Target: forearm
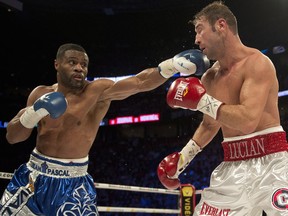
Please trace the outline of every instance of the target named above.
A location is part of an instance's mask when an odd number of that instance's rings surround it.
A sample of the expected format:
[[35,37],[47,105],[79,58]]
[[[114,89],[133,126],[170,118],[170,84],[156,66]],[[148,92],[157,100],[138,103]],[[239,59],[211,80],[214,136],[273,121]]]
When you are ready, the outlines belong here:
[[219,130],[220,127],[218,123],[214,119],[213,121],[208,119],[208,121],[205,115],[203,120],[195,132],[193,136],[188,142],[182,149],[180,152],[181,158],[181,159],[178,164],[178,172],[176,173],[177,177],[186,167],[195,156],[200,152],[201,152],[204,147],[212,140]]
[[218,132],[220,128],[220,124],[217,121],[209,119],[207,120],[208,117],[206,115],[206,117],[204,116],[203,120],[198,127],[194,134],[192,138],[192,140],[194,140],[201,149],[202,149],[211,142]]
[[[258,124],[260,120],[260,116],[259,113],[263,113],[263,111],[262,110],[247,108],[247,106],[243,105],[222,105],[219,109],[217,119],[218,122],[227,127],[236,130],[240,131],[245,134],[248,134],[254,131]],[[234,123],[237,122],[237,124]]]
[[8,123],[6,130],[6,138],[8,142],[8,143],[13,144],[21,142],[26,140],[31,134],[33,129],[29,129],[23,126],[20,121],[20,117],[24,112],[26,109],[27,108],[20,110],[18,114]]
[[181,185],[178,177],[185,169],[197,154],[212,140],[219,130],[220,126],[218,122],[207,116],[204,116],[203,120],[199,126],[191,139],[185,145],[180,152],[175,152],[165,157],[160,163],[157,170],[157,174],[159,179],[164,186],[169,189],[176,189]]
[[159,70],[160,69],[156,67],[154,68],[149,68],[144,70],[135,76],[139,81],[139,90],[140,92],[149,91],[154,89],[158,87],[168,80],[165,78],[160,74]]

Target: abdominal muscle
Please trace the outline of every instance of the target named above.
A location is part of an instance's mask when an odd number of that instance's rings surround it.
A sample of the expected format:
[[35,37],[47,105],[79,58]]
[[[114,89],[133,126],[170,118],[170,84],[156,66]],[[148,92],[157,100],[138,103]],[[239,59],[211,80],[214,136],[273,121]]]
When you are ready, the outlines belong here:
[[73,122],[75,123],[70,122],[69,125],[62,117],[58,120],[46,119],[39,125],[37,139],[36,147],[39,152],[44,155],[51,157],[65,159],[76,159],[86,157],[89,153],[91,147],[95,139],[99,126],[100,122],[93,122],[83,121],[79,123]]
[[[277,119],[273,118],[264,118],[266,119],[262,119],[258,125],[252,133],[264,130],[270,128],[278,126],[280,126],[280,122]],[[226,127],[222,125],[221,127],[222,133],[224,138],[228,138],[240,136],[247,135],[249,135],[244,133],[239,130],[232,129],[228,127]]]

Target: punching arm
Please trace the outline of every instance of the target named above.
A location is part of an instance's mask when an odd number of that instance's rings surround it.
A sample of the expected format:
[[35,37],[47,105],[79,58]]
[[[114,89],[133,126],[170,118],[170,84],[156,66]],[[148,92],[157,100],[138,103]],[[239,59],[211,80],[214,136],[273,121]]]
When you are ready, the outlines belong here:
[[103,93],[99,99],[99,101],[106,100],[121,100],[140,92],[150,91],[156,88],[162,84],[167,81],[168,78],[179,72],[183,74],[188,75],[198,73],[204,73],[210,66],[210,62],[204,54],[199,50],[188,50],[183,52],[182,52],[172,58],[171,58],[160,63],[158,67],[153,68],[149,68],[142,71],[134,76],[123,79],[112,84],[105,89]]

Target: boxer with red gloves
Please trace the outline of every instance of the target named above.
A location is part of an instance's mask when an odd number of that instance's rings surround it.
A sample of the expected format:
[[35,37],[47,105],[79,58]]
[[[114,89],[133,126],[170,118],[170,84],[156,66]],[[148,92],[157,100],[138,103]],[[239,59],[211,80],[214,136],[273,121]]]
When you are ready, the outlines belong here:
[[[240,39],[237,26],[237,20],[234,14],[223,2],[216,1],[211,3],[198,12],[191,21],[195,28],[195,42],[206,56],[215,63],[201,76],[201,81],[195,78],[181,78],[174,81],[167,94],[167,102],[170,107],[188,109],[204,113],[202,120],[194,132],[187,145],[180,151],[167,156],[161,162],[158,167],[158,176],[161,182],[166,188],[173,189],[180,187],[179,175],[200,150],[213,143],[215,137],[220,131],[223,139],[221,143],[223,151],[223,159],[212,172],[209,181],[209,186],[204,188],[199,201],[193,211],[193,216],[230,215],[238,215],[257,216],[263,215],[263,210],[268,215],[287,216],[288,208],[287,190],[288,174],[288,150],[287,135],[281,124],[278,103],[279,84],[276,69],[271,60],[257,49],[244,45]],[[191,178],[191,185],[195,179]],[[203,182],[198,182],[204,186]]]

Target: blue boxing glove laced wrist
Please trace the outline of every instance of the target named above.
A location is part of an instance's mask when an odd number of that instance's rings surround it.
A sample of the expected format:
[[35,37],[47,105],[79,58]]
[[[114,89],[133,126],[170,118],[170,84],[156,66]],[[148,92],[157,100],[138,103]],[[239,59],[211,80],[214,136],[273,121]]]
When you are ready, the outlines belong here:
[[182,52],[178,54],[173,57],[174,63],[173,63],[176,69],[177,70],[181,73],[185,75],[189,75],[193,74],[197,75],[201,75],[206,72],[206,71],[210,66],[210,61],[205,54],[203,54],[201,50],[195,49],[191,49]]
[[164,61],[162,62],[158,65],[160,73],[164,78],[168,78],[179,72],[184,75],[186,76],[194,74],[197,75],[202,75],[210,66],[210,62],[206,55],[203,54],[200,50],[196,49],[191,49],[182,52],[176,55],[172,58]]
[[59,117],[66,111],[67,107],[67,101],[62,93],[58,92],[52,92],[45,94],[38,99],[37,99],[33,105],[33,106],[28,107],[25,112],[21,115],[20,120],[21,124],[25,127],[28,128],[32,128],[44,117],[48,115],[50,115],[51,118],[55,119]]

